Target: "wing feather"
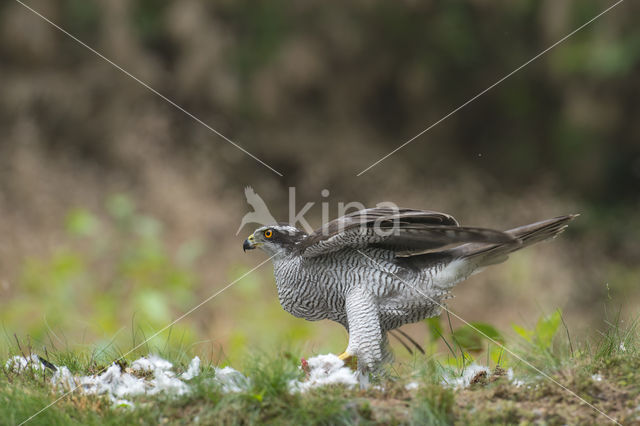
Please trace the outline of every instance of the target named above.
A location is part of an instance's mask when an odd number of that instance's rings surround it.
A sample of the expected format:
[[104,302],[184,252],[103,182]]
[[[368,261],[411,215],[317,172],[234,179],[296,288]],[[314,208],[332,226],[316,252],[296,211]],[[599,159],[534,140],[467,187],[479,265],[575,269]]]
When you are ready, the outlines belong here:
[[355,212],[329,222],[311,234],[298,245],[299,253],[306,257],[316,256],[347,248],[377,247],[393,251],[399,257],[403,257],[423,254],[433,250],[451,245],[472,242],[497,243],[518,242],[517,238],[504,232],[481,228],[461,227],[453,216],[442,213],[424,210],[374,208]]

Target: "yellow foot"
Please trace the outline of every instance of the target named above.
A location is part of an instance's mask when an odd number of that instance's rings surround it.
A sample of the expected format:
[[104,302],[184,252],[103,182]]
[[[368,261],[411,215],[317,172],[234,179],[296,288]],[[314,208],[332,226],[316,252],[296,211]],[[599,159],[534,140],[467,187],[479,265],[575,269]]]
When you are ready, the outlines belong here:
[[344,352],[338,356],[344,363],[347,366],[354,370],[357,369],[357,358],[354,356],[346,352]]

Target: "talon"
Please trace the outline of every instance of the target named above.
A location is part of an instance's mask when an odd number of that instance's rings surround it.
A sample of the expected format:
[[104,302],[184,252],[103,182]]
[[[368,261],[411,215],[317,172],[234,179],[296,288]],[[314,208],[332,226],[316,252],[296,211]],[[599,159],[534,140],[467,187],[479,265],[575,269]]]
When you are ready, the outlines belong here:
[[350,368],[355,370],[357,367],[357,358],[347,352],[344,352],[337,357],[342,360],[346,366],[350,367]]

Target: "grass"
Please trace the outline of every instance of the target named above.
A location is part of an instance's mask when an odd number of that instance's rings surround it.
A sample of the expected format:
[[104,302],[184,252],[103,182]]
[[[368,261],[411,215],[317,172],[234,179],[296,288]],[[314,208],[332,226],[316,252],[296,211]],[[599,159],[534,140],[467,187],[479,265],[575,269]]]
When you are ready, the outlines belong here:
[[[493,375],[475,377],[470,387],[456,390],[441,386],[443,370],[454,371],[436,356],[414,358],[413,362],[396,364],[385,374],[374,380],[374,385],[365,390],[351,390],[338,386],[316,389],[304,394],[289,394],[287,384],[290,379],[302,378],[303,374],[298,368],[300,355],[289,351],[274,351],[247,358],[240,370],[251,378],[251,387],[243,393],[226,394],[211,380],[216,373],[213,364],[204,365],[200,375],[189,382],[191,392],[184,396],[157,395],[128,398],[134,402],[136,408],[114,407],[108,399],[74,392],[30,421],[33,425],[104,424],[332,424],[428,424],[435,425],[464,424],[604,424],[607,419],[516,359],[502,359],[525,384],[518,386],[508,379],[506,370],[496,366]],[[623,329],[618,321],[595,339],[581,342],[571,341],[570,334],[557,333],[554,345],[541,346],[539,339],[523,339],[520,344],[509,344],[513,350],[586,400],[623,424],[640,422],[640,343],[636,321]],[[18,424],[60,396],[50,386],[51,370],[17,373],[3,368],[0,380],[0,424]],[[82,353],[60,350],[44,353],[33,351],[28,342],[14,341],[2,361],[3,367],[8,356],[35,352],[57,365],[65,365],[76,374],[96,374],[122,353]],[[158,354],[175,363],[177,372],[186,368],[189,358],[184,351],[166,349]],[[137,352],[118,361],[125,366],[141,354]],[[418,389],[406,390],[408,382],[418,382]]]

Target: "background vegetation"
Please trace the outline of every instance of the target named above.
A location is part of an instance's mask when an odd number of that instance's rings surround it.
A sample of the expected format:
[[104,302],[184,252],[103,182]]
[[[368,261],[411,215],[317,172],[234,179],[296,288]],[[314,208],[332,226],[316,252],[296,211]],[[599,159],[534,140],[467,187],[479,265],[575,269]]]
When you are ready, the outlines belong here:
[[[574,335],[593,335],[620,311],[622,320],[636,314],[640,295],[640,190],[640,29],[637,24],[639,4],[626,2],[367,173],[354,175],[608,6],[604,1],[444,1],[358,2],[337,6],[322,1],[303,2],[92,0],[29,1],[30,5],[283,173],[280,178],[12,1],[0,5],[0,266],[0,318],[6,339],[30,336],[36,348],[131,347],[264,259],[260,254],[242,255],[241,244],[251,227],[234,234],[247,210],[242,188],[252,184],[279,220],[288,220],[288,187],[296,186],[297,205],[316,202],[308,217],[320,226],[320,201],[330,201],[332,218],[338,201],[359,201],[369,205],[388,200],[404,206],[451,212],[465,224],[504,228],[565,213],[583,214],[560,239],[517,255],[460,286],[449,306],[468,320],[492,325],[500,334],[516,336],[511,324],[534,331],[538,319],[559,310]],[[191,353],[203,353],[212,361],[236,362],[249,352],[293,343],[304,354],[344,350],[347,335],[339,326],[325,322],[310,323],[290,317],[279,307],[269,266],[264,267],[175,325],[151,344],[170,343]],[[430,344],[429,327],[424,322],[406,328],[420,343]]]

